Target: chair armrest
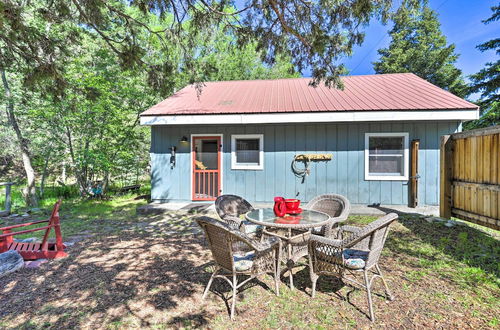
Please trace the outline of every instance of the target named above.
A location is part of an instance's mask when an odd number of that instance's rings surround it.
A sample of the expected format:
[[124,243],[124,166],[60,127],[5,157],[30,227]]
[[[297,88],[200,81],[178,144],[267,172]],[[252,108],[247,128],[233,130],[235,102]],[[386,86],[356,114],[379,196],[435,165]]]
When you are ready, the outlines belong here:
[[2,234],[0,235],[0,239],[4,238],[21,234],[23,234],[37,231],[44,230],[51,228],[53,227],[51,226],[45,226],[43,227],[32,229],[21,231],[4,234]]
[[311,235],[310,238],[310,242],[316,242],[333,246],[337,248],[342,248],[343,246],[343,242],[342,240],[329,238],[322,236],[315,235]]
[[17,228],[24,227],[36,224],[47,222],[49,222],[49,220],[40,220],[42,221],[38,221],[27,223],[19,224],[5,227],[1,227],[0,230],[1,231],[13,229]]
[[361,227],[349,225],[343,225],[345,226],[341,226],[339,229],[342,231],[353,233],[355,233],[361,230],[363,228]]
[[235,228],[240,229],[242,225],[244,220],[234,216],[229,215],[225,215],[222,219],[223,221],[227,222],[227,224]]
[[255,240],[252,240],[250,245],[256,252],[260,253],[265,252],[271,249],[273,249],[280,245],[281,245],[281,240],[277,237],[269,237],[264,241],[260,242]]

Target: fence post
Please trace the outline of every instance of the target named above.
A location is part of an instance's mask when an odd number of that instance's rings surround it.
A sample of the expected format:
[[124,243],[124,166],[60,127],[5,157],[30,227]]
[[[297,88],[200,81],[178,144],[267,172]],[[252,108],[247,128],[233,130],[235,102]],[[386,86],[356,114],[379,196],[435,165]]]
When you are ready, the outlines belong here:
[[452,145],[453,141],[450,137],[450,135],[441,136],[440,147],[440,217],[448,219],[451,217],[452,195],[452,188],[451,184],[452,174]]
[[5,204],[5,209],[8,215],[9,213],[10,215],[11,207],[11,186],[13,185],[8,183],[6,186],[5,191],[6,191]]

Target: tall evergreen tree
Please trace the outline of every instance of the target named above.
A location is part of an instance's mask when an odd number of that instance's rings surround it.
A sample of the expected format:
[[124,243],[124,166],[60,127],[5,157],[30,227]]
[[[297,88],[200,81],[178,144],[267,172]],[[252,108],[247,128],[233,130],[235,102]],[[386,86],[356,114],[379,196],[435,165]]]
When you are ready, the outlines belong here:
[[[0,63],[8,60],[9,53],[14,53],[30,64],[33,69],[32,81],[49,78],[53,80],[61,75],[64,65],[58,61],[58,56],[80,42],[70,34],[64,38],[49,38],[42,28],[40,32],[26,21],[26,17],[44,20],[48,29],[63,29],[67,26],[76,25],[84,28],[98,36],[116,53],[124,67],[143,66],[153,81],[170,76],[177,68],[167,55],[160,64],[148,62],[143,58],[149,49],[137,43],[137,35],[144,32],[165,41],[165,53],[173,53],[180,45],[185,50],[183,68],[190,72],[193,81],[202,77],[208,72],[196,72],[193,67],[200,70],[210,70],[210,68],[193,66],[189,55],[198,45],[199,35],[222,28],[234,35],[240,48],[256,42],[266,64],[273,64],[279,56],[290,56],[297,71],[311,67],[315,84],[323,80],[328,86],[341,86],[340,75],[345,72],[344,66],[338,63],[341,58],[350,55],[354,46],[362,43],[364,39],[363,29],[374,16],[386,22],[393,0],[306,1],[302,0],[246,0],[240,2],[240,8],[233,10],[234,0],[136,0],[132,1],[116,0],[32,0],[2,0],[0,4],[0,47],[4,49],[0,54]],[[161,29],[149,26],[145,22],[149,13],[163,17],[171,15],[172,19],[168,27]],[[128,10],[131,6],[140,10],[142,16],[131,16]],[[25,7],[36,6],[38,10],[27,13]],[[121,32],[113,28],[117,23],[124,27]],[[64,84],[53,84],[60,87]]]
[[388,73],[411,72],[428,81],[463,98],[467,93],[466,85],[463,79],[461,70],[455,67],[455,63],[459,55],[455,53],[455,44],[447,44],[446,37],[442,34],[436,12],[429,8],[426,1],[422,4],[407,0],[401,6],[392,17],[394,25],[390,32],[391,42],[388,48],[379,49],[380,59],[373,63],[376,73]]
[[[480,119],[469,124],[466,128],[477,128],[500,124],[500,57],[497,61],[486,63],[485,67],[478,72],[470,76],[471,82],[470,93],[481,93],[481,95],[478,103],[480,106],[482,115]],[[496,50],[496,54],[500,56],[500,38],[495,38],[477,46],[480,51]],[[491,17],[483,21],[483,23],[488,24],[493,23],[500,20],[500,3],[498,6],[494,6],[491,8],[493,12]]]

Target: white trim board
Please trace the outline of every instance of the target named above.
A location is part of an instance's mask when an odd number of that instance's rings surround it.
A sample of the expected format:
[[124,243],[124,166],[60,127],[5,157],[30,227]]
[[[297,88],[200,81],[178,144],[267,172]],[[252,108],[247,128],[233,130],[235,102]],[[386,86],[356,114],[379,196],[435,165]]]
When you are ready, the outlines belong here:
[[479,110],[429,110],[427,111],[366,111],[338,112],[319,112],[297,113],[272,113],[250,114],[215,114],[193,115],[170,115],[148,116],[141,116],[140,121],[141,125],[190,125],[225,124],[257,124],[280,123],[330,122],[360,122],[393,121],[412,121],[416,120],[421,121],[452,120],[461,121],[479,119]]

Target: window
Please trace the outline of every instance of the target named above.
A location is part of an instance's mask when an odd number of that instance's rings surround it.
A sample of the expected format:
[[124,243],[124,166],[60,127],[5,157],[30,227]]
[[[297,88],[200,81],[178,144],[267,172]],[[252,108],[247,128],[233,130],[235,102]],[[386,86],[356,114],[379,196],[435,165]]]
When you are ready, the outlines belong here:
[[232,135],[232,144],[231,153],[232,165],[232,169],[240,169],[259,170],[263,169],[263,135]]
[[365,180],[408,180],[408,159],[409,155],[408,148],[408,133],[365,133]]

